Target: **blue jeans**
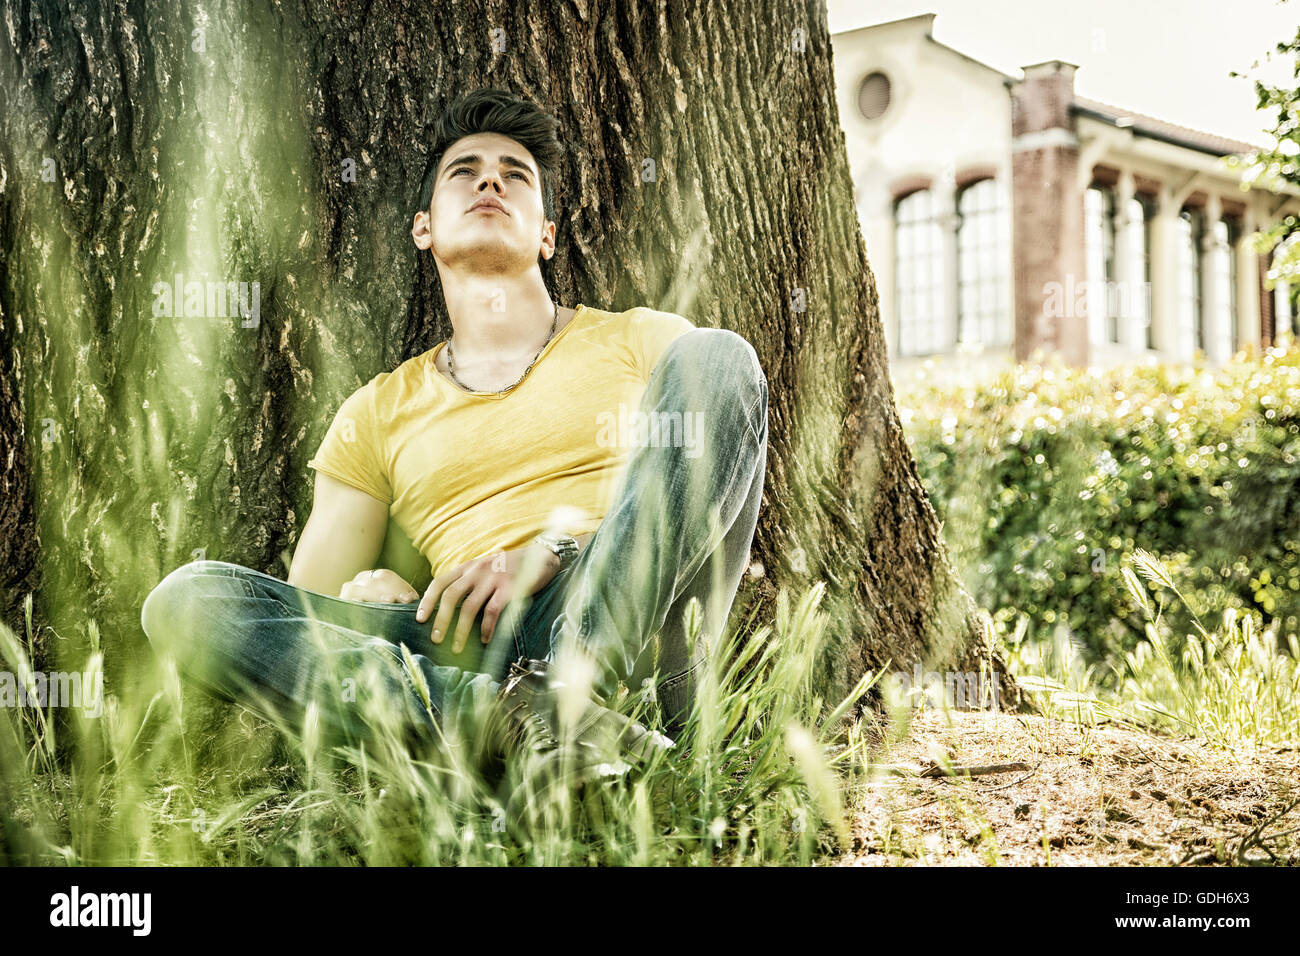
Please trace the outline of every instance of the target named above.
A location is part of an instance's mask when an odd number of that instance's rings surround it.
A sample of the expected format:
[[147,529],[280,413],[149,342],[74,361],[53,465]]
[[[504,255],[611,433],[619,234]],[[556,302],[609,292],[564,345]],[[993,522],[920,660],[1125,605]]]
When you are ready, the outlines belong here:
[[[364,739],[376,729],[368,702],[394,709],[414,740],[491,704],[511,662],[522,657],[553,660],[566,641],[578,642],[598,667],[593,689],[608,701],[622,681],[634,692],[652,688],[670,735],[680,730],[694,702],[698,676],[723,632],[748,558],[762,494],[766,462],[768,384],[753,347],[728,329],[696,328],[673,340],[655,367],[639,405],[645,432],[637,434],[611,508],[578,558],[533,596],[515,598],[502,614],[489,645],[481,645],[477,619],[460,654],[451,651],[455,617],[442,644],[431,643],[432,619],[416,622],[417,603],[386,604],[352,601],[302,588],[247,567],[216,560],[195,561],[173,570],[149,594],[140,612],[143,629],[157,651],[174,656],[182,675],[208,691],[301,730],[309,703],[315,702],[321,729],[350,740]],[[690,647],[682,616],[690,599],[698,598],[703,612],[698,641]],[[418,675],[402,663],[405,644]]]

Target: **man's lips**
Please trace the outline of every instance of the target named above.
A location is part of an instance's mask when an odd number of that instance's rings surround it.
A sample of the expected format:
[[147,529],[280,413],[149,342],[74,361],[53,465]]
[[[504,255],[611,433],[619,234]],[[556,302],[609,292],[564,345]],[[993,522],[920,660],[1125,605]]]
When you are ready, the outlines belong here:
[[470,207],[469,212],[479,211],[494,210],[508,215],[505,209],[498,201],[492,200],[481,200]]

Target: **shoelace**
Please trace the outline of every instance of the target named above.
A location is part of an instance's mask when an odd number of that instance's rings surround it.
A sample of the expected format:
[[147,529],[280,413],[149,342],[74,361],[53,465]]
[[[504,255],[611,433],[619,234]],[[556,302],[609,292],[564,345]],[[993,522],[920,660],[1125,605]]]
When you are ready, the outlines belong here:
[[508,712],[514,720],[515,731],[512,738],[517,746],[522,746],[528,734],[527,727],[531,726],[538,742],[545,748],[549,749],[558,746],[558,741],[551,732],[544,718],[524,700],[520,699]]
[[[585,710],[574,734],[580,741],[600,722],[613,720],[619,727],[610,727],[613,737],[613,745],[621,749],[626,747],[641,757],[640,750],[646,746],[646,738],[660,735],[636,734],[632,720],[593,704]],[[511,717],[514,730],[512,738],[517,746],[522,745],[528,733],[526,725],[530,725],[542,746],[548,749],[558,748],[559,743],[545,717],[539,713],[527,696],[520,693],[508,711]],[[504,696],[511,696],[520,682],[530,676],[536,676],[546,681],[547,667],[526,667],[515,661],[510,664],[510,674],[503,689]]]
[[[528,734],[528,727],[531,726],[541,746],[548,749],[558,747],[558,741],[552,733],[545,718],[533,707],[525,695],[519,694],[507,711],[512,727],[511,739],[516,746],[522,746]],[[525,678],[533,674],[542,673],[521,665],[516,661],[511,663],[510,674],[503,689],[503,696],[512,696],[519,683]]]

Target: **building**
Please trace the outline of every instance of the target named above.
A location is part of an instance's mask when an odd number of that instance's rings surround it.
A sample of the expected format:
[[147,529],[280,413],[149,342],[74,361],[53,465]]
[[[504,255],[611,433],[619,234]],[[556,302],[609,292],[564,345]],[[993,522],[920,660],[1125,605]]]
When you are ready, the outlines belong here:
[[933,13],[834,34],[833,41],[838,101],[869,259],[877,285],[892,367],[898,370],[930,357],[969,370],[1030,358],[1039,348],[1076,365],[1103,365],[1143,359],[1224,361],[1240,348],[1283,342],[1297,331],[1292,290],[1280,282],[1272,291],[1264,285],[1272,259],[1255,254],[1248,240],[1252,232],[1300,210],[1300,191],[1242,190],[1239,175],[1222,158],[1258,148],[1081,97],[1074,90],[1076,66],[1057,60],[1025,66],[1022,79],[1009,76],[933,39]]

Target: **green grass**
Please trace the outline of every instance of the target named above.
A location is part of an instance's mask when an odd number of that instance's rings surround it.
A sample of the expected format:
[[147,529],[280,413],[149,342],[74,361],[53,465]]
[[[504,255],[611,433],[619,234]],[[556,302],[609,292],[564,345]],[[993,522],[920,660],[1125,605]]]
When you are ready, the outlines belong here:
[[[282,733],[243,708],[213,700],[185,684],[164,660],[128,693],[106,695],[102,717],[90,717],[78,708],[0,707],[0,862],[16,864],[125,865],[381,865],[404,864],[687,865],[812,864],[847,847],[845,781],[864,760],[860,738],[833,745],[829,730],[875,679],[868,674],[846,701],[816,722],[823,708],[808,679],[825,626],[820,582],[794,602],[782,591],[773,620],[732,653],[742,627],[727,635],[714,664],[701,681],[697,706],[672,752],[631,783],[559,790],[529,801],[526,816],[507,820],[497,787],[482,778],[454,740],[444,740],[433,757],[413,758],[396,733],[370,748],[325,746],[310,718],[301,735]],[[21,677],[29,667],[31,636],[29,601],[27,644],[0,628],[0,659]],[[87,671],[102,668],[102,652],[92,623]],[[527,786],[527,766],[507,765],[506,785]],[[698,604],[688,610],[688,632],[698,639]],[[638,715],[646,704],[623,697],[619,709]]]
[[1193,631],[1180,633],[1171,629],[1164,613],[1174,600],[1188,604],[1169,571],[1157,557],[1139,548],[1122,569],[1125,583],[1144,616],[1146,640],[1108,665],[1114,675],[1100,674],[1097,665],[1084,665],[1078,646],[1063,638],[1049,644],[1022,641],[1026,623],[1022,617],[1013,634],[1000,637],[1011,671],[1046,714],[1089,727],[1110,719],[1155,731],[1201,738],[1214,747],[1238,752],[1300,744],[1300,645],[1293,633],[1281,640],[1275,627],[1264,628],[1258,615],[1228,606],[1211,630],[1189,606]]
[[[826,631],[820,582],[794,601],[782,590],[773,619],[740,645],[739,635],[754,629],[752,618],[728,633],[701,682],[696,707],[672,751],[633,782],[536,793],[518,818],[507,817],[501,798],[515,788],[533,786],[527,759],[505,766],[504,789],[478,772],[471,745],[447,736],[427,755],[414,758],[396,728],[365,748],[326,745],[311,718],[300,735],[275,727],[241,707],[214,700],[181,681],[172,662],[162,658],[131,688],[107,693],[100,717],[75,708],[0,707],[0,863],[54,865],[816,865],[848,851],[852,794],[873,771],[879,739],[868,745],[865,720],[843,727],[840,719],[881,675],[866,674],[851,695],[828,713],[811,685],[812,666]],[[1012,671],[1045,716],[1093,729],[1103,720],[1200,738],[1237,752],[1295,743],[1300,715],[1300,647],[1279,648],[1275,631],[1263,629],[1256,617],[1228,608],[1217,626],[1179,635],[1170,631],[1167,602],[1183,598],[1162,562],[1139,549],[1123,578],[1147,618],[1147,640],[1112,666],[1118,679],[1104,680],[1067,639],[1052,645],[1023,641],[1024,629],[996,636]],[[28,602],[26,644],[0,625],[0,663],[26,681],[33,638]],[[653,724],[656,704],[627,695],[615,702],[620,710]],[[83,672],[103,672],[103,653],[92,621]],[[888,713],[888,737],[907,734],[907,707]],[[687,611],[688,634],[698,641],[699,607]],[[999,859],[991,831],[981,852],[990,865]]]

